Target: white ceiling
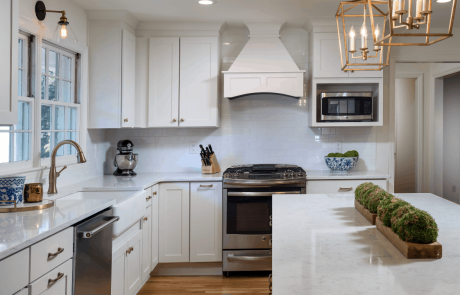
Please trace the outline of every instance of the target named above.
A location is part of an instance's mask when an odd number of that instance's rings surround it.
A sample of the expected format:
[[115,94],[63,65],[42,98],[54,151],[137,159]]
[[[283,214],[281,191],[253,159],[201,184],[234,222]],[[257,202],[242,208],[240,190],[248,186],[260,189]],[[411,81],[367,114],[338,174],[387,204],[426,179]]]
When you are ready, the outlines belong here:
[[[286,21],[288,27],[302,27],[308,18],[330,18],[333,20],[340,2],[340,0],[216,0],[216,3],[212,5],[202,5],[198,4],[198,0],[71,0],[72,2],[86,10],[126,10],[131,12],[139,21],[180,21],[203,22],[226,22],[231,26],[242,26],[242,22],[253,21],[257,22],[278,21]],[[433,14],[433,22],[445,20],[442,25],[449,19],[452,3],[439,4],[433,0],[433,4],[436,9],[436,18]]]

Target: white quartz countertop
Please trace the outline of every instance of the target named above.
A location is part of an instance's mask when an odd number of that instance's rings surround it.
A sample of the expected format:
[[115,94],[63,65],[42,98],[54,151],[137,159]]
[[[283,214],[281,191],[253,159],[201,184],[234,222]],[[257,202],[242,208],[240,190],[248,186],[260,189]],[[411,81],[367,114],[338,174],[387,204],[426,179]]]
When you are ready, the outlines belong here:
[[358,179],[362,180],[367,179],[389,179],[390,175],[381,172],[375,171],[353,171],[342,173],[344,172],[333,172],[330,170],[321,170],[319,171],[315,170],[306,171],[307,176],[307,180],[328,180],[351,179]]
[[293,195],[273,196],[273,295],[296,294],[327,295],[368,294],[378,295],[399,294],[456,294],[460,288],[460,228],[459,224],[460,206],[456,204],[432,194],[395,194],[413,205],[430,213],[437,222],[439,229],[438,241],[443,245],[443,257],[439,259],[407,259],[373,226],[354,208],[354,194],[333,195],[309,194],[305,195]]
[[35,243],[48,237],[88,217],[114,205],[117,200],[111,199],[74,199],[66,200],[66,198],[55,200],[55,206],[44,210],[14,213],[0,213],[0,260]]

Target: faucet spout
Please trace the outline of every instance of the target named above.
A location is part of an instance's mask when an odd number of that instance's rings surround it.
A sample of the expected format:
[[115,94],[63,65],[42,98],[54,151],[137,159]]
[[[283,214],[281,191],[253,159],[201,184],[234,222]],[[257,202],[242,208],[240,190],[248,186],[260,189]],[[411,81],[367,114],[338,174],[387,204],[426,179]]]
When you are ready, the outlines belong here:
[[79,144],[74,141],[70,140],[64,140],[60,142],[54,147],[54,148],[51,155],[51,164],[49,176],[49,185],[48,194],[54,194],[58,192],[57,189],[57,179],[60,175],[60,174],[66,167],[60,171],[58,172],[57,173],[56,166],[56,155],[59,148],[64,145],[67,144],[74,146],[77,151],[77,159],[78,163],[85,163],[86,159],[82,150]]

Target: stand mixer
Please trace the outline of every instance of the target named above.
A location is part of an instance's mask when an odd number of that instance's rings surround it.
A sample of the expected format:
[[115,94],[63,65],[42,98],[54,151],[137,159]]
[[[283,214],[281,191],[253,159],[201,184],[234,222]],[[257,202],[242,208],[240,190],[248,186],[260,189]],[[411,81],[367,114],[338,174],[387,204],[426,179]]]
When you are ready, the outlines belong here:
[[117,144],[118,153],[115,157],[114,162],[114,166],[118,168],[114,171],[113,175],[118,176],[133,176],[138,175],[132,170],[137,166],[138,158],[138,154],[133,153],[133,143],[129,140],[120,140]]

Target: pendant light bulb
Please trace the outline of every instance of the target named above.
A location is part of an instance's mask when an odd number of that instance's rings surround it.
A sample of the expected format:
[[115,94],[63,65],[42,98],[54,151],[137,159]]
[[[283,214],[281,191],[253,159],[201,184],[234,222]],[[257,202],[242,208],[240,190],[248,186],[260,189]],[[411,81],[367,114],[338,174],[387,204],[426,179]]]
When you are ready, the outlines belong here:
[[378,23],[375,29],[375,34],[376,40],[378,40],[380,36],[380,30],[379,25]]
[[356,33],[352,24],[350,31],[349,32],[349,38],[354,39],[356,37]]
[[361,36],[362,36],[367,38],[368,34],[367,29],[364,23],[363,24],[360,31]]
[[66,37],[67,39],[68,34],[66,25],[62,25],[60,30],[60,34],[61,38],[65,39]]

